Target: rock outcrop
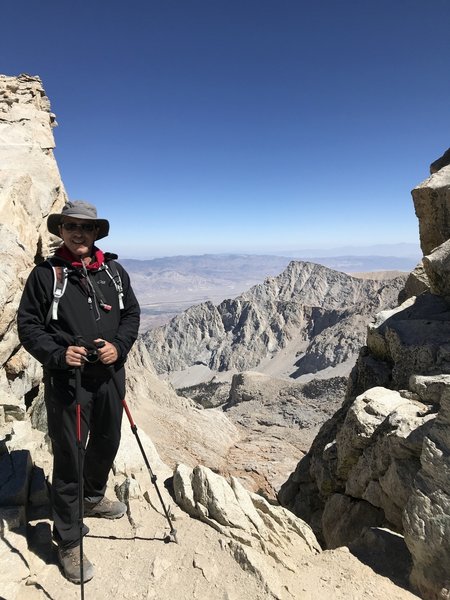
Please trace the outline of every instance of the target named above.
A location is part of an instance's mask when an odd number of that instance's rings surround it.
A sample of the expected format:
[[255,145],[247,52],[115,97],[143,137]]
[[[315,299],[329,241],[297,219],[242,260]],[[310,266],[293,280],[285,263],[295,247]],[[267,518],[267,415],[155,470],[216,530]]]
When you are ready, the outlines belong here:
[[296,573],[307,555],[320,553],[321,549],[310,527],[282,507],[272,506],[259,495],[247,492],[237,479],[232,477],[229,482],[202,466],[198,466],[192,470],[182,465],[178,465],[174,473],[174,491],[177,502],[188,514],[203,521],[215,529],[225,538],[223,542],[243,567],[253,572],[264,590],[271,593],[277,598],[288,597],[294,590]]
[[146,333],[143,337],[158,373],[170,373],[201,365],[211,373],[209,380],[217,372],[265,369],[283,350],[290,353],[291,359],[287,374],[297,377],[305,373],[315,372],[354,359],[365,338],[366,327],[375,313],[382,309],[394,306],[405,281],[402,277],[387,281],[361,280],[316,264],[303,262],[292,262],[281,275],[266,280],[233,300],[226,300],[216,307],[210,302],[195,306],[174,318],[169,324]]
[[0,274],[0,300],[3,310],[0,322],[0,383],[1,403],[7,411],[21,412],[18,399],[26,394],[29,402],[36,395],[40,377],[40,369],[21,347],[18,340],[15,322],[18,305],[25,280],[31,268],[48,254],[52,240],[46,229],[46,217],[51,212],[56,212],[62,208],[66,198],[63,185],[53,153],[54,143],[52,129],[56,123],[54,115],[50,111],[50,104],[39,78],[26,75],[11,77],[0,75],[0,227],[1,239],[0,258],[2,266]]
[[430,400],[436,401],[436,395],[441,398],[438,404],[440,408],[438,415],[425,435],[420,459],[421,467],[412,485],[412,491],[408,498],[403,516],[404,522],[405,540],[414,558],[411,580],[413,584],[425,598],[450,598],[450,441],[450,375],[436,379],[431,379],[428,386],[422,382],[418,384],[429,390]]
[[433,174],[437,172],[444,167],[450,164],[450,148],[445,151],[443,155],[431,163],[430,168],[430,174]]
[[413,560],[411,582],[425,599],[450,598],[450,548],[447,541],[450,528],[450,490],[449,486],[450,452],[449,392],[450,388],[450,355],[449,351],[450,317],[448,280],[450,273],[448,214],[450,167],[444,167],[412,192],[420,224],[422,250],[428,255],[423,260],[427,282],[416,296],[411,296],[399,307],[379,313],[368,329],[367,341],[351,374],[349,389],[342,407],[323,425],[309,452],[299,463],[295,471],[281,489],[279,500],[312,525],[319,538],[329,547],[352,543],[367,527],[386,526],[403,534]]
[[444,166],[412,191],[412,195],[414,203],[415,211],[419,221],[420,244],[424,255],[426,255],[450,238],[450,166]]

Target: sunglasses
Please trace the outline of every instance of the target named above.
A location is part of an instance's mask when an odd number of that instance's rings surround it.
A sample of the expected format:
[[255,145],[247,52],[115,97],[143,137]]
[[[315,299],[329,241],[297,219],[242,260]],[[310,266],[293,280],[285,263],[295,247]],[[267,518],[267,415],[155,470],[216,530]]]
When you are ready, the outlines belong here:
[[76,230],[80,230],[84,232],[92,232],[97,228],[96,224],[90,223],[85,223],[79,224],[71,222],[61,223],[62,228],[67,231],[72,232]]

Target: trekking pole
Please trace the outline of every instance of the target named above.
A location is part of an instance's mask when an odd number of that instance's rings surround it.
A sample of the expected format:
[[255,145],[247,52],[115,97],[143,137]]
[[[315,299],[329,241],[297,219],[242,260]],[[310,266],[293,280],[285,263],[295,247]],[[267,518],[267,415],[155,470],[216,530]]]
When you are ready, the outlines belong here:
[[81,406],[80,402],[81,386],[81,368],[75,368],[76,390],[76,433],[78,452],[78,500],[79,516],[80,552],[80,574],[81,596],[81,600],[84,600],[84,575],[83,552],[83,515],[84,511],[83,478],[83,464],[82,447],[81,424]]
[[[135,424],[125,398],[122,399],[122,404],[126,413],[132,430],[142,454],[145,463],[150,476],[151,481],[154,486],[163,509],[166,518],[170,528],[169,541],[172,540],[176,543],[178,543],[176,535],[176,530],[173,526],[169,512],[165,505],[157,483],[157,477],[154,473],[151,467],[139,436],[136,424]],[[119,384],[115,370],[113,365],[108,365],[107,368],[109,370],[119,397],[121,397],[121,393]],[[99,342],[95,345],[99,348],[103,347],[104,342]]]

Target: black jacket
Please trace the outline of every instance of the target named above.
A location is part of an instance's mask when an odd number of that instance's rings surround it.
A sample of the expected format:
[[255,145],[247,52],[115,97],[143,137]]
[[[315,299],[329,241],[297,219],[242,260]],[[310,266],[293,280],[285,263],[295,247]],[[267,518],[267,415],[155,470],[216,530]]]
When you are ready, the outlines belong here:
[[[43,365],[45,371],[70,370],[65,360],[65,353],[68,345],[91,345],[94,339],[101,338],[114,344],[118,351],[118,359],[114,367],[119,368],[125,361],[127,355],[138,335],[140,312],[139,305],[130,284],[129,276],[120,264],[110,259],[105,254],[105,262],[110,266],[113,273],[118,273],[122,281],[124,309],[120,310],[117,290],[107,273],[103,270],[89,270],[88,275],[93,286],[88,283],[82,270],[74,267],[63,259],[54,257],[53,263],[68,267],[67,287],[59,303],[57,320],[52,320],[46,325],[47,314],[53,302],[53,288],[54,274],[50,264],[46,261],[35,267],[28,277],[18,310],[18,326],[19,338],[25,349]],[[107,311],[100,306],[99,294],[112,309]]]

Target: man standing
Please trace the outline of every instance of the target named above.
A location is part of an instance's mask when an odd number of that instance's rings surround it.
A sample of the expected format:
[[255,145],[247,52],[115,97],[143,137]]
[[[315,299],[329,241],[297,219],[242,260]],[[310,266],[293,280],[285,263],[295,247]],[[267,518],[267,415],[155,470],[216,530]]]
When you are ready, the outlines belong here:
[[[125,360],[138,334],[140,310],[127,273],[115,260],[118,256],[102,252],[93,242],[109,235],[109,221],[97,217],[96,207],[83,201],[66,202],[61,214],[50,214],[47,221],[48,230],[62,239],[63,243],[51,258],[35,267],[27,280],[18,311],[19,338],[25,349],[43,365],[48,428],[54,456],[52,483],[53,536],[58,546],[58,556],[65,576],[71,581],[80,583],[80,530],[78,518],[78,480],[76,416],[75,403],[79,400],[81,408],[81,432],[83,459],[84,515],[114,519],[121,517],[127,510],[123,503],[106,499],[105,492],[108,476],[119,446],[122,414],[122,400],[125,394]],[[91,579],[94,573],[92,564],[83,556],[84,581]],[[119,398],[108,365],[113,365],[124,395]],[[75,369],[81,369],[81,388],[76,386]],[[83,535],[89,531],[84,525]]]

